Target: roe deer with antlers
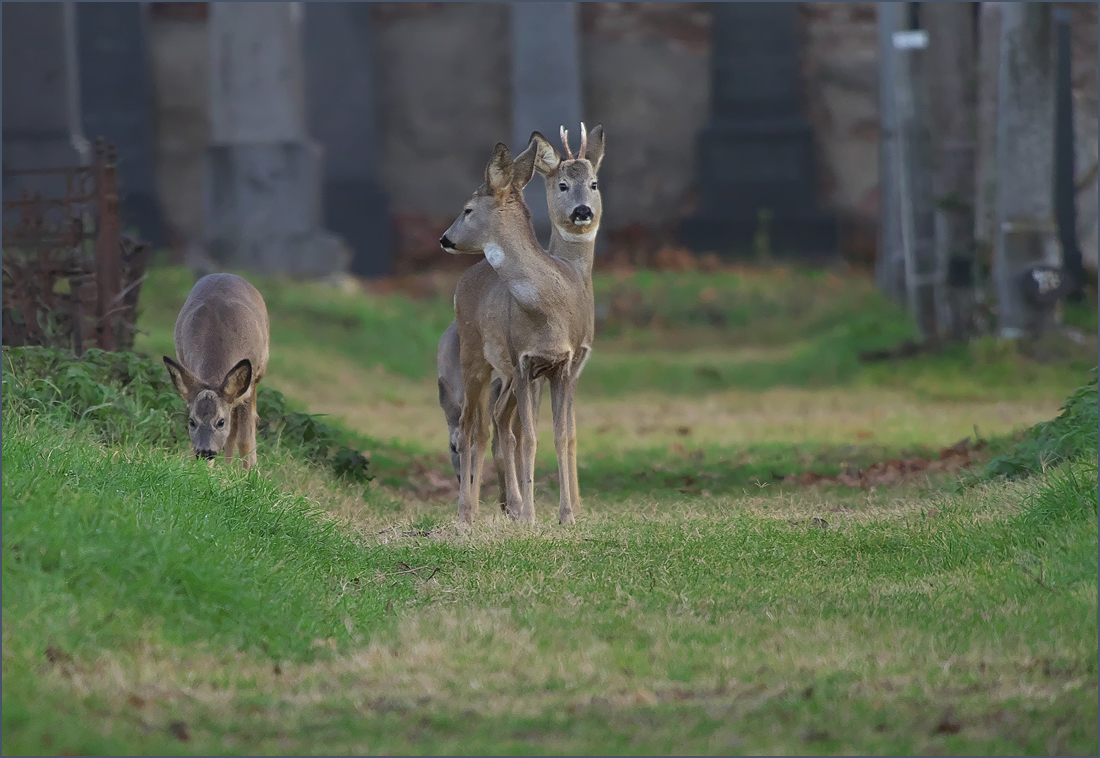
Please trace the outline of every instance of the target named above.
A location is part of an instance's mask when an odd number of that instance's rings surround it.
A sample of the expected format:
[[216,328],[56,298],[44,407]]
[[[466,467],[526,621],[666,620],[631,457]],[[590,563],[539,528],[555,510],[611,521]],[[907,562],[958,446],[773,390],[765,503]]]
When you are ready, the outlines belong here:
[[[535,169],[545,178],[548,209],[552,224],[549,254],[570,262],[585,278],[591,296],[591,276],[595,252],[595,241],[602,215],[602,200],[596,178],[605,153],[605,137],[602,125],[597,125],[589,136],[581,123],[581,147],[575,159],[570,148],[567,129],[560,127],[560,135],[566,155],[565,159],[536,131],[530,139],[536,143]],[[457,325],[453,320],[441,337],[437,353],[439,380],[439,401],[449,426],[451,458],[456,476],[460,478],[460,457],[458,453],[459,421],[463,395],[461,385],[460,346]],[[500,435],[496,415],[494,415],[492,449],[494,463],[500,488],[500,503],[502,510],[506,510],[504,463],[500,453]],[[491,381],[489,408],[496,408],[503,381],[498,377]],[[579,505],[579,486],[576,482],[575,453],[572,460],[571,483],[560,482],[561,489],[571,485],[576,493],[574,508]],[[534,415],[537,420],[541,401],[541,380],[536,393]],[[513,415],[514,433],[519,438],[518,416]],[[479,262],[478,266],[491,270],[488,262]],[[493,276],[496,272],[486,271],[486,275]]]
[[269,357],[269,320],[265,302],[259,292],[245,279],[231,274],[212,274],[203,277],[196,283],[182,307],[175,326],[176,361],[164,355],[163,360],[175,387],[189,407],[189,435],[196,457],[211,460],[223,449],[230,460],[237,451],[245,468],[256,466],[257,386],[264,376]]
[[[538,384],[543,377],[550,381],[561,493],[558,522],[572,524],[576,494],[571,473],[571,452],[575,452],[575,427],[570,410],[577,377],[591,347],[592,302],[588,284],[574,265],[546,254],[537,241],[521,191],[533,174],[539,142],[535,139],[514,163],[505,145],[499,143],[486,172],[486,180],[439,242],[449,253],[484,253],[495,277],[481,263],[470,268],[460,281],[455,296],[461,367],[465,397],[459,425],[460,479],[459,519],[471,522],[480,489],[482,457],[488,434],[486,407],[488,384],[493,370],[501,377],[504,386],[494,409],[504,465],[509,513],[526,521],[534,520],[533,475],[537,420],[534,415]],[[518,456],[511,412],[518,409],[520,437]]]

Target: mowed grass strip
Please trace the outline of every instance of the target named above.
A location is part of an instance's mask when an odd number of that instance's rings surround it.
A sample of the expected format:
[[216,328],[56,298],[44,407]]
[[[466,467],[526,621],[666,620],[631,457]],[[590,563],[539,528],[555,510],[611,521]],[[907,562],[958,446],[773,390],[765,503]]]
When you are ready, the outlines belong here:
[[[158,452],[119,451],[22,420],[5,419],[4,562],[4,752],[81,752],[750,753],[1017,752],[1096,753],[1096,506],[1030,521],[1022,516],[1044,492],[1041,482],[982,485],[959,496],[941,496],[923,512],[868,520],[831,513],[826,524],[774,516],[754,502],[724,501],[651,515],[593,514],[571,531],[544,524],[531,531],[491,518],[467,534],[440,520],[355,540],[298,496],[283,494],[256,474],[200,464]],[[1075,468],[1073,492],[1095,492],[1095,475]]]

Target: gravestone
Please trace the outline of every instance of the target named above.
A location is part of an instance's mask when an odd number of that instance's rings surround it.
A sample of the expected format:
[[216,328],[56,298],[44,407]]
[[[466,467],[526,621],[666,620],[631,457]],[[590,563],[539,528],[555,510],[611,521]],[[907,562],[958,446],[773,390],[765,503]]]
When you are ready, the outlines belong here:
[[[75,18],[74,3],[2,3],[3,85],[2,161],[5,169],[57,168],[91,163],[90,147],[84,140],[80,130],[78,66],[75,47]],[[35,189],[51,195],[62,196],[65,187],[60,179],[50,182],[19,177],[5,177],[3,181],[4,200],[15,199],[23,189]]]
[[767,229],[771,247],[776,253],[836,254],[837,228],[835,217],[817,208],[812,127],[802,115],[800,100],[799,46],[796,35],[796,5],[789,3],[713,3],[711,119],[698,136],[700,211],[696,217],[683,220],[679,233],[683,242],[697,250],[715,250],[725,253],[749,250],[761,226],[762,210],[772,218]]
[[[509,146],[514,156],[526,148],[532,131],[539,131],[562,152],[559,135],[561,125],[568,130],[574,153],[580,148],[580,123],[583,117],[577,6],[569,2],[512,2],[511,6],[512,80],[512,142]],[[524,193],[538,237],[544,246],[549,244],[550,226],[544,180],[537,174],[528,185]]]
[[155,184],[155,139],[153,121],[152,85],[142,4],[125,2],[76,3],[81,112],[84,133],[94,138],[104,137],[117,148],[120,195],[120,214],[123,227],[136,226],[143,237],[159,248],[166,243],[161,212]]
[[391,272],[392,232],[388,197],[379,181],[379,135],[371,22],[371,5],[366,3],[311,2],[305,4],[304,61],[309,134],[321,144],[325,151],[323,190],[323,213],[325,226],[345,239],[353,251],[351,271],[360,276],[381,276]]
[[209,30],[210,138],[204,173],[204,212],[207,256],[216,267],[239,267],[271,273],[318,276],[346,271],[351,254],[344,240],[322,229],[323,148],[307,138],[302,57],[302,12],[301,3],[225,2],[210,4]]

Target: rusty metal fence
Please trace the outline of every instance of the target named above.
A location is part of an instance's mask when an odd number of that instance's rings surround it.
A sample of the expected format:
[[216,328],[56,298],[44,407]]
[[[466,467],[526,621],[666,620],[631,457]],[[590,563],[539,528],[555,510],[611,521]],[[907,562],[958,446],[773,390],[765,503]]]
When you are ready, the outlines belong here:
[[111,351],[132,349],[135,332],[136,307],[148,259],[149,245],[121,232],[115,149],[102,139],[96,142],[94,160],[91,166],[48,169],[4,170],[4,183],[18,182],[24,187],[18,200],[3,201],[3,283],[2,324],[4,345],[37,345],[72,349],[79,356],[89,346]]

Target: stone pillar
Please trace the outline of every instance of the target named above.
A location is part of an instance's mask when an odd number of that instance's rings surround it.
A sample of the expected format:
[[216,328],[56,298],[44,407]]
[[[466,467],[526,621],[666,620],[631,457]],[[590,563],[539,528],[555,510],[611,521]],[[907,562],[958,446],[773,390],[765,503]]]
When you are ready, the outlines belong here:
[[997,145],[997,216],[998,222],[995,271],[998,299],[998,325],[1002,337],[1037,336],[1054,323],[1056,309],[1043,299],[1061,284],[1054,271],[1061,263],[1053,206],[1054,124],[1055,120],[1052,6],[1043,2],[1005,3],[1002,8]]
[[133,226],[139,228],[141,237],[162,248],[166,243],[155,183],[155,155],[150,67],[143,4],[130,2],[77,2],[77,32],[80,66],[80,97],[84,132],[92,138],[104,137],[116,146],[118,157],[118,178],[120,189],[120,214],[123,227]]
[[934,220],[936,259],[946,266],[947,329],[940,329],[955,339],[968,339],[973,329],[975,149],[976,100],[975,96],[976,54],[973,4],[965,2],[924,3],[922,10],[922,21],[929,34],[928,54],[924,60],[932,126],[933,160],[932,193],[936,207]]
[[[577,4],[570,2],[512,2],[511,7],[512,143],[509,147],[514,155],[526,148],[531,132],[538,130],[557,146],[559,129],[563,124],[568,131],[574,152],[579,148],[580,124],[583,118]],[[544,181],[537,175],[524,192],[537,234],[544,244],[548,244],[550,229]]]
[[[79,108],[80,99],[75,36],[75,3],[2,3],[3,71],[3,167],[14,169],[53,168],[91,163],[90,147],[81,132]],[[3,195],[5,199],[17,197],[24,188],[35,189],[59,196],[65,189],[60,179],[53,184],[31,181],[24,177],[4,178]]]
[[737,2],[713,4],[711,121],[698,137],[700,214],[681,223],[681,239],[694,249],[737,253],[751,249],[760,232],[770,238],[770,247],[777,252],[836,255],[838,242],[836,218],[817,207],[813,131],[802,114],[800,68],[794,3]]
[[900,301],[906,298],[903,244],[901,226],[897,157],[898,119],[895,91],[897,76],[898,55],[893,44],[893,34],[906,28],[906,3],[887,2],[877,4],[878,45],[880,69],[879,86],[880,140],[879,153],[880,225],[879,248],[875,274],[878,287],[889,297]]
[[210,136],[204,175],[204,210],[207,253],[215,266],[244,268],[273,273],[319,276],[346,270],[351,254],[342,239],[322,230],[323,148],[307,138],[302,57],[301,3],[259,2],[222,2],[210,4],[209,30]]
[[189,258],[188,250],[200,250],[205,236],[203,232],[203,171],[207,146],[209,142],[208,3],[158,2],[149,5],[149,41],[154,97],[156,140],[156,181],[173,262],[182,263]]
[[1074,299],[1080,299],[1084,276],[1081,250],[1078,244],[1075,189],[1075,145],[1072,82],[1072,64],[1070,31],[1071,17],[1068,10],[1059,8],[1055,11],[1057,68],[1056,73],[1055,162],[1054,171],[1054,201],[1059,237],[1066,273],[1072,278],[1071,291]]
[[1001,14],[1004,3],[983,1],[980,5],[977,85],[978,89],[975,194],[975,235],[978,261],[985,267],[991,267],[996,236],[996,178],[998,89],[1000,62],[1000,38]]
[[378,276],[390,273],[392,252],[391,223],[388,198],[379,181],[380,138],[377,117],[374,54],[371,24],[371,5],[367,3],[333,2],[303,3],[305,14],[304,48],[306,105],[309,132],[323,147],[327,158],[324,165],[323,212],[326,227],[345,239],[353,251],[351,271],[360,276]]

